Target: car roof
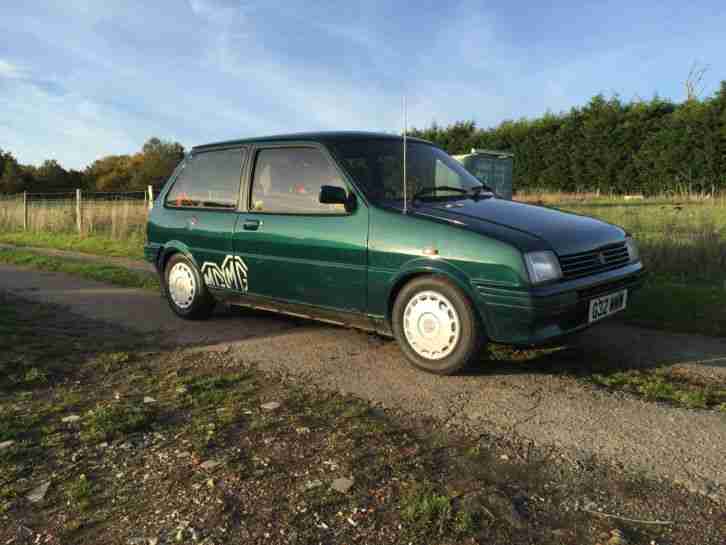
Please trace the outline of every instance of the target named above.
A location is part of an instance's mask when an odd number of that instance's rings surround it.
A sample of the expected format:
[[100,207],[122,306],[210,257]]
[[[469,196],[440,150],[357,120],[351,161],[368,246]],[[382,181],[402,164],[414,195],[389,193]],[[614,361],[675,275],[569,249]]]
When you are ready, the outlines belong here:
[[[306,132],[275,135],[224,141],[195,146],[192,148],[192,152],[204,150],[217,147],[228,147],[256,143],[299,142],[333,143],[350,142],[370,140],[402,140],[402,136],[395,134],[374,132],[358,131],[323,131],[319,132]],[[413,137],[408,137],[409,141],[431,144],[429,141]]]

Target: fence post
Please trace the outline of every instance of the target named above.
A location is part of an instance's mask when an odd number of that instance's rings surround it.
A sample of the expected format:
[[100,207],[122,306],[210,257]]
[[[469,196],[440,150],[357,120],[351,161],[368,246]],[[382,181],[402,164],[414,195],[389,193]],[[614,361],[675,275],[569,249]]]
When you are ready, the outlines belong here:
[[76,220],[77,228],[79,235],[82,235],[82,217],[81,213],[82,209],[81,202],[82,197],[81,193],[81,189],[76,189]]
[[23,191],[23,231],[27,231],[29,227],[28,202],[28,195],[27,191]]
[[147,189],[148,207],[150,211],[153,207],[153,203],[154,199],[153,194],[153,187],[150,185],[148,185]]

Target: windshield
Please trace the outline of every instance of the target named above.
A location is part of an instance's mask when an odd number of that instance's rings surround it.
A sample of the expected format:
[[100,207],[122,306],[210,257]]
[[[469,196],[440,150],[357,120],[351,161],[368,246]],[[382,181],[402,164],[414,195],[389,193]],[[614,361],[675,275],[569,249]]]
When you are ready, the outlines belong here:
[[[333,152],[355,182],[372,202],[382,204],[395,204],[403,202],[403,177],[402,168],[403,148],[401,140],[372,139],[331,144]],[[407,176],[407,197],[410,202],[415,197],[422,199],[460,198],[466,194],[482,188],[482,184],[456,161],[443,151],[431,145],[418,142],[408,142],[406,162]]]

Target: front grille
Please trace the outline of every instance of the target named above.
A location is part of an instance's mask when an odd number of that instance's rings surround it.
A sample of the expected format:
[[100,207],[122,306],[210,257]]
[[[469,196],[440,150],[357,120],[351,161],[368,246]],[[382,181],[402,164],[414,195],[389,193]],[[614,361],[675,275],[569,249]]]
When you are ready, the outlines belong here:
[[603,247],[596,250],[563,256],[559,258],[564,279],[573,279],[591,275],[623,267],[629,263],[629,256],[627,247],[625,242],[621,242]]

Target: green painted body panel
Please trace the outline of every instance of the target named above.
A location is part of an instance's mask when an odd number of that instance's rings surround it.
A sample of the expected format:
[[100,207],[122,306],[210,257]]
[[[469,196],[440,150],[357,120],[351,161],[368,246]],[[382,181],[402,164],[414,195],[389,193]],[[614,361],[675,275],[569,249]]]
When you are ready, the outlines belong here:
[[[469,295],[473,296],[472,282],[476,281],[515,289],[526,286],[528,281],[521,254],[518,249],[511,244],[486,237],[479,233],[464,229],[461,225],[430,217],[414,210],[405,215],[397,210],[373,208],[371,214],[369,253],[369,313],[387,317],[391,290],[402,280],[418,273],[439,273],[451,278]],[[437,256],[428,256],[423,253],[427,248],[437,252]]]
[[[408,280],[420,274],[441,274],[459,286],[470,299],[490,340],[523,345],[540,343],[587,327],[586,309],[591,297],[625,288],[633,291],[643,282],[643,267],[640,262],[588,277],[536,287],[531,284],[522,258],[525,252],[550,250],[561,256],[584,251],[626,239],[623,229],[589,218],[494,198],[467,197],[427,201],[410,206],[405,214],[401,209],[371,204],[342,168],[341,175],[358,203],[348,214],[326,215],[276,214],[248,211],[246,206],[251,170],[248,164],[242,171],[240,204],[236,210],[182,209],[164,207],[164,199],[174,181],[175,173],[162,191],[149,216],[145,256],[162,271],[164,259],[177,250],[190,256],[201,270],[206,262],[222,267],[226,259],[242,259],[246,275],[246,285],[211,286],[216,297],[237,303],[255,300],[254,304],[291,313],[295,308],[320,309],[310,315],[331,317],[330,310],[347,316],[343,323],[354,323],[353,315],[385,332],[389,330],[390,313],[396,292]],[[318,133],[275,138],[225,142],[221,147],[248,146],[254,156],[255,144],[272,145],[307,141],[319,147],[334,139],[372,138],[368,133]],[[374,135],[381,138],[398,138],[390,135]],[[213,144],[198,149],[213,149]]]
[[236,212],[187,209],[169,209],[156,206],[152,215],[154,219],[148,234],[150,241],[162,241],[165,249],[175,249],[191,256],[200,269],[205,262],[222,263],[225,257],[233,253],[232,240],[237,216]]
[[[249,293],[282,299],[288,301],[351,311],[366,312],[366,278],[368,227],[368,208],[360,205],[352,214],[316,216],[312,215],[280,215],[248,212],[242,214],[235,230],[233,246],[235,253],[243,258],[249,267],[248,276]],[[257,230],[244,230],[244,220],[258,220],[261,224]]]

